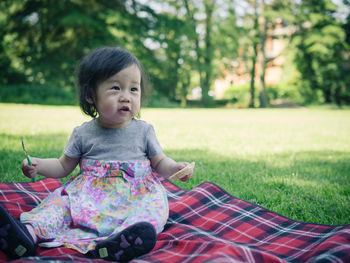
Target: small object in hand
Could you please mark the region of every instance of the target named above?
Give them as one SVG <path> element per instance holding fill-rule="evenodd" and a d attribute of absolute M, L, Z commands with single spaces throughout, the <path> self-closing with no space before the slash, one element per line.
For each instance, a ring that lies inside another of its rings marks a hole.
<path fill-rule="evenodd" d="M 193 162 L 189 164 L 185 167 L 179 171 L 170 176 L 169 179 L 175 180 L 173 179 L 178 179 L 178 180 L 184 177 L 190 173 L 193 173 L 193 170 L 195 166 L 195 162 Z"/>
<path fill-rule="evenodd" d="M 30 166 L 32 166 L 32 162 L 30 157 L 25 148 L 25 146 L 22 138 L 22 147 L 25 155 L 27 159 L 29 167 Z M 35 178 L 36 177 L 32 178 L 32 182 L 35 182 Z"/>

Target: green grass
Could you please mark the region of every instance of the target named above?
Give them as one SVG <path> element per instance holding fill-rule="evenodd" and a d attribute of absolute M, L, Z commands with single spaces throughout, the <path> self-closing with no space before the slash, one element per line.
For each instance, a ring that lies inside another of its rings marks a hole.
<path fill-rule="evenodd" d="M 190 189 L 205 181 L 214 182 L 233 195 L 240 198 L 262 206 L 298 221 L 337 225 L 350 224 L 350 110 L 324 109 L 143 109 L 141 118 L 153 124 L 165 152 L 169 156 L 178 161 L 196 161 L 195 175 L 187 183 L 175 182 L 183 188 Z M 24 157 L 21 147 L 21 138 L 24 137 L 27 150 L 31 155 L 39 157 L 59 157 L 73 128 L 89 118 L 82 115 L 77 107 L 45 106 L 0 104 L 0 166 L 1 182 L 30 181 L 21 174 L 20 166 Z"/>

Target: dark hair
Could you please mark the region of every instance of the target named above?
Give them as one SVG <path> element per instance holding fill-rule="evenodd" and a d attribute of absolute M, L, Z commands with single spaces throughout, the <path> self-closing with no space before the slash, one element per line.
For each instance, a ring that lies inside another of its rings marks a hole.
<path fill-rule="evenodd" d="M 141 73 L 141 98 L 143 99 L 145 95 L 147 83 L 147 78 L 142 65 L 134 55 L 127 51 L 121 48 L 111 47 L 104 47 L 95 50 L 84 57 L 78 66 L 77 71 L 77 85 L 79 97 L 79 103 L 81 108 L 84 113 L 94 118 L 97 116 L 97 111 L 95 103 L 96 101 L 96 93 L 97 87 L 100 83 L 129 66 L 136 64 Z"/>

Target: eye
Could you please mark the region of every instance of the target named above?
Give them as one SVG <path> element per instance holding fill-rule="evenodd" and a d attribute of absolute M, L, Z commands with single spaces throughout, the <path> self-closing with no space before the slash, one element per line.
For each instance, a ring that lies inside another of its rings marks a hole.
<path fill-rule="evenodd" d="M 135 87 L 131 88 L 131 91 L 134 92 L 138 92 L 139 90 L 139 88 L 138 87 Z"/>
<path fill-rule="evenodd" d="M 120 88 L 121 87 L 114 85 L 116 86 L 114 86 L 110 89 L 114 90 L 118 90 L 119 92 Z"/>

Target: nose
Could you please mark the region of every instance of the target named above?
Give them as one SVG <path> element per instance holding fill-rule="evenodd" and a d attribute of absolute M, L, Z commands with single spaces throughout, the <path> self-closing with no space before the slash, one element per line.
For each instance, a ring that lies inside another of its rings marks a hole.
<path fill-rule="evenodd" d="M 120 96 L 120 101 L 123 102 L 130 102 L 130 94 L 126 91 L 125 91 L 121 93 Z"/>

